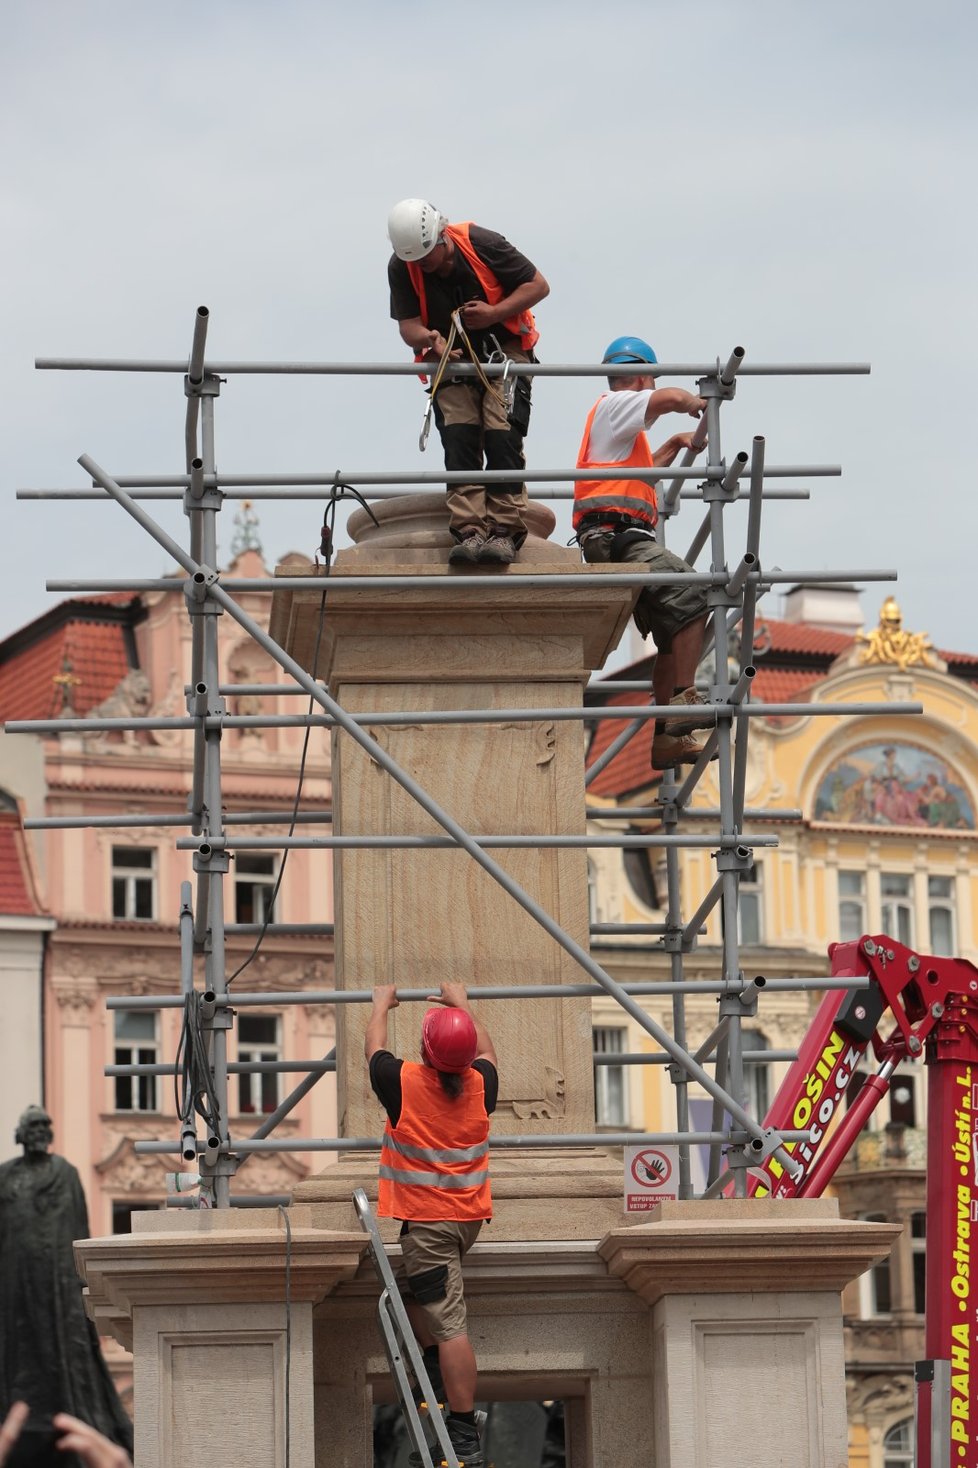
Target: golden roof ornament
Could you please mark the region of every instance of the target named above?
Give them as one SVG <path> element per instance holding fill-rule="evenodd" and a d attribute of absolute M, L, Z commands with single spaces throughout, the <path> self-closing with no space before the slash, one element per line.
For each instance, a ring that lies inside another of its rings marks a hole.
<path fill-rule="evenodd" d="M 856 634 L 856 642 L 865 644 L 858 652 L 857 662 L 862 665 L 873 664 L 896 665 L 901 671 L 913 666 L 923 666 L 941 671 L 947 666 L 934 652 L 932 643 L 927 633 L 913 633 L 903 629 L 901 609 L 895 599 L 889 595 L 881 606 L 879 625 L 868 634 L 862 631 Z"/>

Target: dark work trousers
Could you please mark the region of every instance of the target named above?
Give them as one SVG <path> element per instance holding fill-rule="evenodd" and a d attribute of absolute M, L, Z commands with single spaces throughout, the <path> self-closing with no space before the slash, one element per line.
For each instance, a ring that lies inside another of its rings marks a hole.
<path fill-rule="evenodd" d="M 530 379 L 518 379 L 512 416 L 508 419 L 496 394 L 488 392 L 479 381 L 449 382 L 438 390 L 434 405 L 435 419 L 443 445 L 446 469 L 454 471 L 505 470 L 520 476 L 525 466 L 523 440 L 529 421 Z M 524 511 L 527 501 L 526 486 L 518 476 L 510 482 L 448 486 L 447 497 L 451 534 L 458 541 L 477 531 L 483 535 L 499 534 L 511 537 L 518 548 L 526 538 Z M 529 355 L 513 349 L 507 353 L 513 361 L 529 362 Z"/>

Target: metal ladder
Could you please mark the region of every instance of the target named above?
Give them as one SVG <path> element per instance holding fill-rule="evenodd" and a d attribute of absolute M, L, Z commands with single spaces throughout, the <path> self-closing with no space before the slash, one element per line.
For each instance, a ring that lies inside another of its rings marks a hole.
<path fill-rule="evenodd" d="M 390 1372 L 414 1448 L 422 1464 L 437 1468 L 443 1463 L 449 1468 L 461 1468 L 449 1438 L 442 1413 L 436 1409 L 427 1415 L 441 1456 L 435 1461 L 417 1404 L 414 1399 L 408 1369 L 412 1370 L 427 1402 L 434 1403 L 434 1392 L 386 1253 L 368 1198 L 361 1187 L 353 1192 L 353 1201 L 361 1226 L 366 1234 L 375 1269 L 382 1286 L 378 1307 L 378 1315 Z"/>

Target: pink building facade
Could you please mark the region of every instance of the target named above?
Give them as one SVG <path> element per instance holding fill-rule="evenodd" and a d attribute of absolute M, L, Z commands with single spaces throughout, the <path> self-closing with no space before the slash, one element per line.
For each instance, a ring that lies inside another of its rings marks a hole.
<path fill-rule="evenodd" d="M 53 1117 L 56 1150 L 77 1166 L 85 1186 L 93 1235 L 126 1231 L 134 1210 L 162 1206 L 176 1158 L 136 1155 L 137 1140 L 176 1137 L 173 1077 L 105 1077 L 107 1064 L 174 1061 L 182 1016 L 180 1009 L 108 1010 L 110 995 L 179 993 L 178 921 L 181 882 L 193 880 L 192 854 L 174 849 L 189 827 L 112 826 L 44 831 L 31 839 L 42 909 L 55 923 L 45 936 L 39 1034 L 24 1036 L 26 1049 L 42 1047 L 31 1075 L 40 1075 L 43 1094 L 7 1095 L 18 1079 L 0 1076 L 4 1115 L 41 1098 Z M 152 593 L 63 604 L 0 644 L 0 715 L 3 719 L 186 714 L 184 688 L 190 677 L 190 629 L 182 594 Z M 101 817 L 185 815 L 192 774 L 192 731 L 169 729 L 6 736 L 0 744 L 0 790 L 30 816 Z M 226 811 L 290 812 L 295 801 L 303 729 L 227 730 L 222 739 L 223 800 Z M 334 1046 L 334 1011 L 327 1005 L 270 1006 L 240 1011 L 229 1039 L 229 1059 L 322 1059 Z M 332 938 L 266 936 L 237 985 L 253 993 L 332 988 Z M 274 905 L 274 920 L 284 923 L 332 922 L 332 865 L 329 851 L 291 851 Z M 226 922 L 262 922 L 268 913 L 282 852 L 237 853 L 225 882 Z M 246 1138 L 302 1078 L 298 1075 L 231 1076 L 229 1105 L 231 1137 Z M 249 1158 L 232 1185 L 232 1193 L 283 1194 L 324 1161 L 323 1155 L 270 1154 Z M 230 622 L 221 624 L 221 682 L 271 685 L 285 681 L 281 669 Z M 335 1084 L 326 1074 L 279 1126 L 276 1136 L 336 1135 Z M 301 801 L 303 812 L 329 812 L 329 729 L 311 730 Z M 306 701 L 284 695 L 229 697 L 229 713 L 299 713 Z M 229 975 L 251 955 L 255 938 L 231 934 L 226 945 Z M 240 576 L 267 576 L 259 552 L 247 550 L 229 568 Z M 257 620 L 267 622 L 268 599 L 254 594 L 241 600 Z M 235 831 L 285 835 L 288 824 L 268 822 Z"/>

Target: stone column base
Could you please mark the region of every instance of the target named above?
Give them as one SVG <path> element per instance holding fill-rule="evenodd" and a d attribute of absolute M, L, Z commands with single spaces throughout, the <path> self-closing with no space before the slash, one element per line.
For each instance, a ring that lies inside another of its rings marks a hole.
<path fill-rule="evenodd" d="M 621 1157 L 598 1148 L 493 1150 L 491 1160 L 493 1219 L 481 1237 L 498 1242 L 601 1239 L 611 1230 L 645 1224 L 648 1215 L 634 1215 L 634 1224 L 623 1212 L 624 1183 Z M 293 1194 L 293 1215 L 307 1227 L 344 1231 L 359 1227 L 351 1199 L 354 1188 L 363 1187 L 376 1211 L 378 1155 L 352 1152 L 324 1172 L 301 1182 Z M 393 1220 L 379 1220 L 383 1237 L 389 1242 L 396 1241 L 400 1227 Z"/>
<path fill-rule="evenodd" d="M 196 1463 L 225 1468 L 248 1464 L 285 1468 L 287 1436 L 290 1468 L 314 1468 L 313 1371 L 313 1308 L 344 1279 L 354 1276 L 367 1241 L 361 1231 L 333 1234 L 305 1229 L 272 1210 L 136 1214 L 133 1234 L 76 1243 L 76 1258 L 89 1287 L 88 1310 L 101 1330 L 111 1330 L 134 1354 L 135 1458 L 140 1468 L 183 1468 Z"/>

